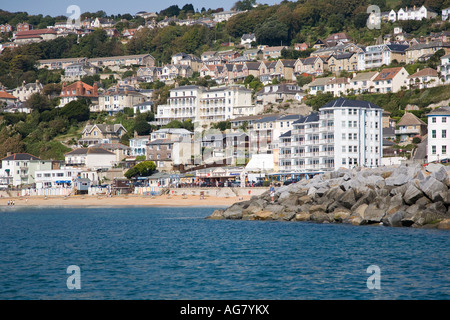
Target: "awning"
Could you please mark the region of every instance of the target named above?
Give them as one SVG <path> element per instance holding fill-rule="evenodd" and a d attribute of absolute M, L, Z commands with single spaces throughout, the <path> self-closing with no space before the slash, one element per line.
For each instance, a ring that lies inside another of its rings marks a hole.
<path fill-rule="evenodd" d="M 70 184 L 73 182 L 71 181 L 56 181 L 56 184 Z"/>

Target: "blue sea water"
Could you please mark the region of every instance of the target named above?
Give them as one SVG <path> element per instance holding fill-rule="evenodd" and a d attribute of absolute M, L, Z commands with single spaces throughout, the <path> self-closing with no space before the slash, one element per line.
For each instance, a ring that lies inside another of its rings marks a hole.
<path fill-rule="evenodd" d="M 446 300 L 450 298 L 450 235 L 449 231 L 373 226 L 354 226 L 338 224 L 315 224 L 298 222 L 206 220 L 215 208 L 129 208 L 44 208 L 28 209 L 10 208 L 0 211 L 0 299 L 7 300 L 63 299 L 142 300 L 309 300 L 337 299 L 356 300 L 383 299 Z M 80 266 L 81 290 L 69 290 L 67 286 L 67 268 L 72 265 Z M 368 289 L 367 280 L 373 275 L 366 270 L 373 265 L 378 266 L 380 271 L 380 289 Z"/>

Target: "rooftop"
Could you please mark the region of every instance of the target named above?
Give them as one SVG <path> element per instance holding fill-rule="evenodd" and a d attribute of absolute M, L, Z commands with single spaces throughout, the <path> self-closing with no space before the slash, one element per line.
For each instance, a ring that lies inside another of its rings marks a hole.
<path fill-rule="evenodd" d="M 10 161 L 12 160 L 21 161 L 28 160 L 26 161 L 33 160 L 41 160 L 41 159 L 33 155 L 26 153 L 15 153 L 15 154 L 8 156 L 0 160 L 5 161 Z"/>
<path fill-rule="evenodd" d="M 409 112 L 405 112 L 405 113 L 397 124 L 397 126 L 402 126 L 421 125 L 428 125 L 413 114 Z"/>

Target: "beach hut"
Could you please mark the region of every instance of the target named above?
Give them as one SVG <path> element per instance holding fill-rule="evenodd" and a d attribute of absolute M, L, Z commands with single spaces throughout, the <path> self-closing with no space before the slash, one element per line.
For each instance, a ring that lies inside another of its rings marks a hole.
<path fill-rule="evenodd" d="M 87 194 L 89 193 L 89 189 L 91 185 L 91 181 L 90 179 L 78 177 L 74 182 L 75 193 L 78 194 Z"/>

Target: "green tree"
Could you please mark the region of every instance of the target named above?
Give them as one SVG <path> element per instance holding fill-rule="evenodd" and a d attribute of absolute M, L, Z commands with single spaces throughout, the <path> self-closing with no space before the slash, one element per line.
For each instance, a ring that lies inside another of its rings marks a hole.
<path fill-rule="evenodd" d="M 143 161 L 145 162 L 141 162 L 132 168 L 130 169 L 124 174 L 126 178 L 131 179 L 135 177 L 144 177 L 152 175 L 155 171 L 156 170 L 156 166 L 154 162 L 152 161 Z"/>
<path fill-rule="evenodd" d="M 257 4 L 256 3 L 256 0 L 240 0 L 235 3 L 233 7 L 236 11 L 242 11 L 249 10 L 253 9 L 253 5 Z"/>
<path fill-rule="evenodd" d="M 143 120 L 140 120 L 135 123 L 134 130 L 139 135 L 147 135 L 152 131 L 152 127 L 147 121 Z"/>
<path fill-rule="evenodd" d="M 271 18 L 260 25 L 255 32 L 255 35 L 259 43 L 263 43 L 272 46 L 281 45 L 281 43 L 288 43 L 288 29 L 287 25 L 279 21 L 274 18 Z"/>
<path fill-rule="evenodd" d="M 39 93 L 35 93 L 27 100 L 25 104 L 30 108 L 39 112 L 42 112 L 46 110 L 49 110 L 51 105 L 50 101 L 47 96 Z"/>
<path fill-rule="evenodd" d="M 90 110 L 87 101 L 83 100 L 75 100 L 70 102 L 63 107 L 60 112 L 60 115 L 68 119 L 69 120 L 74 120 L 78 122 L 86 121 L 89 120 L 90 114 Z"/>

